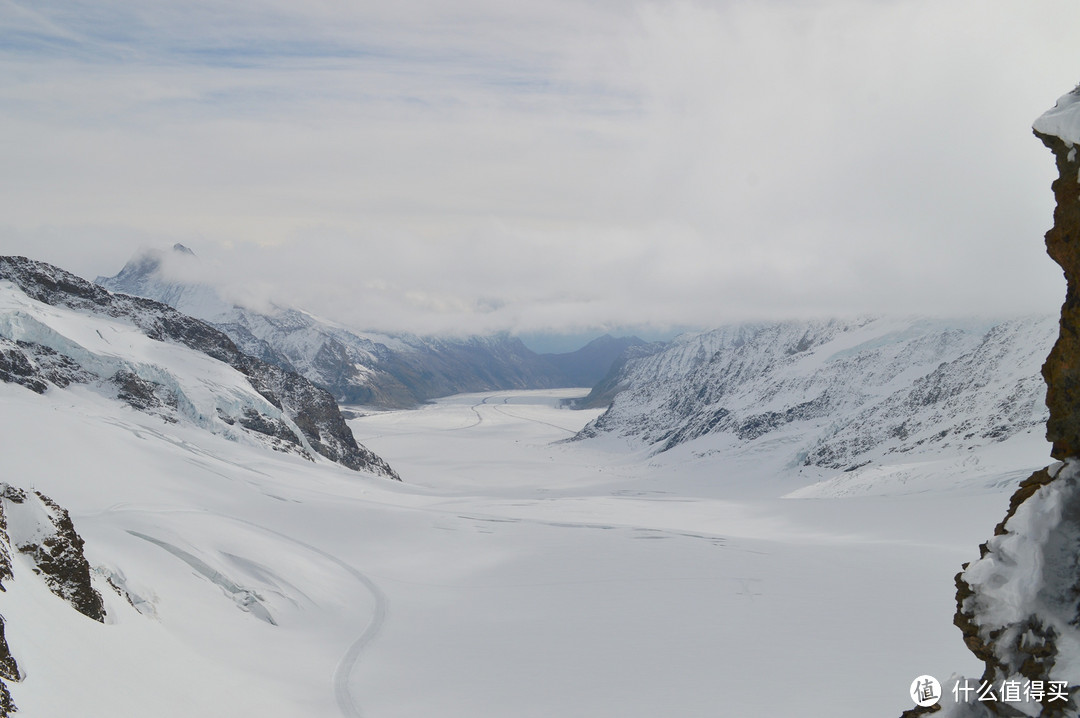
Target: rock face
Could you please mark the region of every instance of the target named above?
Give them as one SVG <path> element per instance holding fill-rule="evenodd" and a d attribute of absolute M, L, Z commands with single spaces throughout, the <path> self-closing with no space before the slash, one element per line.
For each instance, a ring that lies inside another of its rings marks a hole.
<path fill-rule="evenodd" d="M 332 397 L 303 377 L 242 353 L 225 333 L 156 301 L 113 293 L 53 266 L 19 257 L 0 257 L 0 279 L 11 283 L 22 294 L 45 305 L 67 308 L 87 318 L 102 317 L 126 321 L 151 340 L 186 348 L 224 364 L 243 375 L 253 393 L 224 392 L 199 401 L 191 392 L 207 393 L 205 388 L 215 383 L 196 379 L 185 388 L 177 377 L 157 363 L 126 359 L 120 349 L 96 352 L 86 349 L 87 340 L 77 341 L 62 334 L 11 295 L 10 306 L 0 312 L 0 380 L 17 383 L 41 394 L 51 385 L 65 387 L 72 383 L 89 383 L 98 387 L 111 386 L 116 397 L 134 408 L 173 422 L 182 416 L 212 431 L 228 432 L 232 426 L 277 450 L 287 451 L 311 458 L 311 451 L 352 469 L 400 479 L 385 461 L 357 443 Z M 100 329 L 88 339 L 110 344 Z"/>
<path fill-rule="evenodd" d="M 52 593 L 66 601 L 77 611 L 98 622 L 104 622 L 105 612 L 101 596 L 92 586 L 89 564 L 83 552 L 84 542 L 75 529 L 68 512 L 39 491 L 30 493 L 8 485 L 2 485 L 3 506 L 5 521 L 5 537 L 8 548 L 29 557 L 33 564 L 33 572 L 43 580 Z"/>
<path fill-rule="evenodd" d="M 1047 437 L 1053 444 L 1052 455 L 1061 462 L 1032 474 L 1012 496 L 1007 514 L 994 531 L 994 536 L 980 547 L 980 556 L 957 575 L 957 623 L 969 648 L 986 666 L 981 679 L 970 683 L 992 685 L 998 701 L 946 703 L 943 716 L 1080 716 L 1080 522 L 1080 231 L 1080 165 L 1077 148 L 1080 143 L 1080 87 L 1064 97 L 1034 124 L 1035 135 L 1053 152 L 1060 175 L 1053 185 L 1056 202 L 1054 225 L 1045 236 L 1048 254 L 1064 269 L 1068 291 L 1061 311 L 1059 336 L 1042 369 L 1047 385 Z M 1039 694 L 1016 701 L 1002 701 L 1001 694 L 1009 684 L 1041 687 Z M 921 708 L 904 715 L 922 715 Z"/>
<path fill-rule="evenodd" d="M 1055 135 L 1042 133 L 1036 129 L 1035 133 L 1054 154 L 1060 177 L 1051 184 L 1055 197 L 1054 226 L 1044 235 L 1049 256 L 1063 268 L 1067 283 L 1066 296 L 1061 311 L 1061 328 L 1059 336 L 1042 369 L 1048 386 L 1046 402 L 1051 412 L 1047 425 L 1047 437 L 1053 444 L 1053 457 L 1061 459 L 1080 455 L 1080 338 L 1080 198 L 1080 158 L 1074 144 Z"/>

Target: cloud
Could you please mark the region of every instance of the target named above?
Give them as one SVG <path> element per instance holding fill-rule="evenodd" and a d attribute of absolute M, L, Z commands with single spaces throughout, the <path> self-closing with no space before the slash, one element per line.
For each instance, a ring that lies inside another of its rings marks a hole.
<path fill-rule="evenodd" d="M 1042 254 L 1041 237 L 1051 220 L 1053 163 L 1028 129 L 1032 120 L 1075 83 L 1069 28 L 1080 10 L 1069 2 L 881 0 L 682 2 L 423 2 L 369 5 L 269 2 L 226 3 L 71 3 L 43 8 L 25 3 L 0 5 L 0 24 L 17 41 L 0 50 L 0 162 L 0 251 L 36 255 L 82 272 L 113 274 L 137 246 L 185 243 L 249 296 L 299 303 L 329 318 L 375 329 L 446 332 L 567 330 L 623 324 L 709 325 L 738 319 L 879 312 L 1011 313 L 1055 310 L 1063 290 L 1060 274 Z"/>

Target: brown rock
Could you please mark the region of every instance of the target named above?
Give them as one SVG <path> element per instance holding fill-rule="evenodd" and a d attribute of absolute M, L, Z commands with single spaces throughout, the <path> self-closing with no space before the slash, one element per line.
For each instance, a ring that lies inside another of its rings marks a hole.
<path fill-rule="evenodd" d="M 1054 153 L 1060 177 L 1051 184 L 1055 197 L 1054 225 L 1045 235 L 1047 251 L 1050 257 L 1062 267 L 1067 283 L 1066 297 L 1061 312 L 1059 337 L 1041 371 L 1048 385 L 1047 399 L 1050 415 L 1047 426 L 1047 438 L 1053 443 L 1052 456 L 1059 459 L 1080 455 L 1080 349 L 1080 173 L 1080 153 L 1056 136 L 1042 134 L 1036 131 L 1036 135 Z"/>

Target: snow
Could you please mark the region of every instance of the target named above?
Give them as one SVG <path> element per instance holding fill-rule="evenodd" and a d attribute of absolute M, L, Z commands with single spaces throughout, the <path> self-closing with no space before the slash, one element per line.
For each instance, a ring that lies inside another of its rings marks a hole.
<path fill-rule="evenodd" d="M 248 379 L 235 369 L 200 352 L 180 346 L 151 339 L 129 322 L 45 304 L 29 297 L 8 281 L 0 281 L 0 337 L 40 344 L 69 357 L 102 379 L 107 379 L 122 371 L 163 386 L 175 395 L 181 415 L 196 425 L 234 440 L 252 443 L 258 441 L 223 421 L 221 416 L 239 417 L 248 407 L 288 425 L 310 456 L 316 454 L 301 431 L 289 417 L 253 389 Z"/>
<path fill-rule="evenodd" d="M 1032 467 L 1047 460 L 1047 444 L 1042 429 L 1034 428 L 1001 442 L 969 450 L 874 463 L 849 471 L 834 473 L 827 478 L 788 493 L 787 498 L 839 498 L 876 495 L 880 496 L 925 493 L 980 492 L 998 492 L 1014 486 L 1031 474 Z M 943 484 L 945 475 L 949 481 Z"/>
<path fill-rule="evenodd" d="M 1012 479 L 994 485 L 995 458 L 979 468 L 986 481 L 969 484 L 939 474 L 940 489 L 911 494 L 884 486 L 874 495 L 794 501 L 778 497 L 808 478 L 761 461 L 761 454 L 729 459 L 677 450 L 650 458 L 615 441 L 558 443 L 598 414 L 557 408 L 574 390 L 454 396 L 414 411 L 382 412 L 350 421 L 358 439 L 394 462 L 408 482 L 403 485 L 229 441 L 191 424 L 166 424 L 77 385 L 40 396 L 18 386 L 0 384 L 0 449 L 8 482 L 45 493 L 71 511 L 110 614 L 105 626 L 83 618 L 41 586 L 17 556 L 16 577 L 0 600 L 12 649 L 27 675 L 11 692 L 24 715 L 206 716 L 550 716 L 761 715 L 891 716 L 910 706 L 905 693 L 914 675 L 980 670 L 952 625 L 954 575 L 1005 512 Z M 142 607 L 132 606 L 103 581 L 115 574 Z"/>
<path fill-rule="evenodd" d="M 1036 119 L 1033 125 L 1033 129 L 1042 134 L 1056 136 L 1063 140 L 1069 148 L 1080 143 L 1080 87 L 1078 87 L 1058 99 L 1055 106 Z"/>

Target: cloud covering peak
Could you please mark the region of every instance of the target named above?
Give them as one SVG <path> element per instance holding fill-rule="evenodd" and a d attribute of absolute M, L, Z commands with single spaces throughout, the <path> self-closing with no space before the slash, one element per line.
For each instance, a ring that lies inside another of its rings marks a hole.
<path fill-rule="evenodd" d="M 358 327 L 423 332 L 534 331 L 633 324 L 715 324 L 733 319 L 846 314 L 870 311 L 1023 312 L 1056 308 L 1061 279 L 1037 248 L 1050 211 L 1045 191 L 1053 172 L 1030 133 L 1030 123 L 1075 78 L 1069 18 L 1080 22 L 1080 9 L 1068 2 L 1015 3 L 821 0 L 813 2 L 435 2 L 371 5 L 261 1 L 132 4 L 106 1 L 43 6 L 10 1 L 1 7 L 0 130 L 9 141 L 2 146 L 0 252 L 29 254 L 90 276 L 114 274 L 138 245 L 185 244 L 245 293 L 300 306 Z"/>

